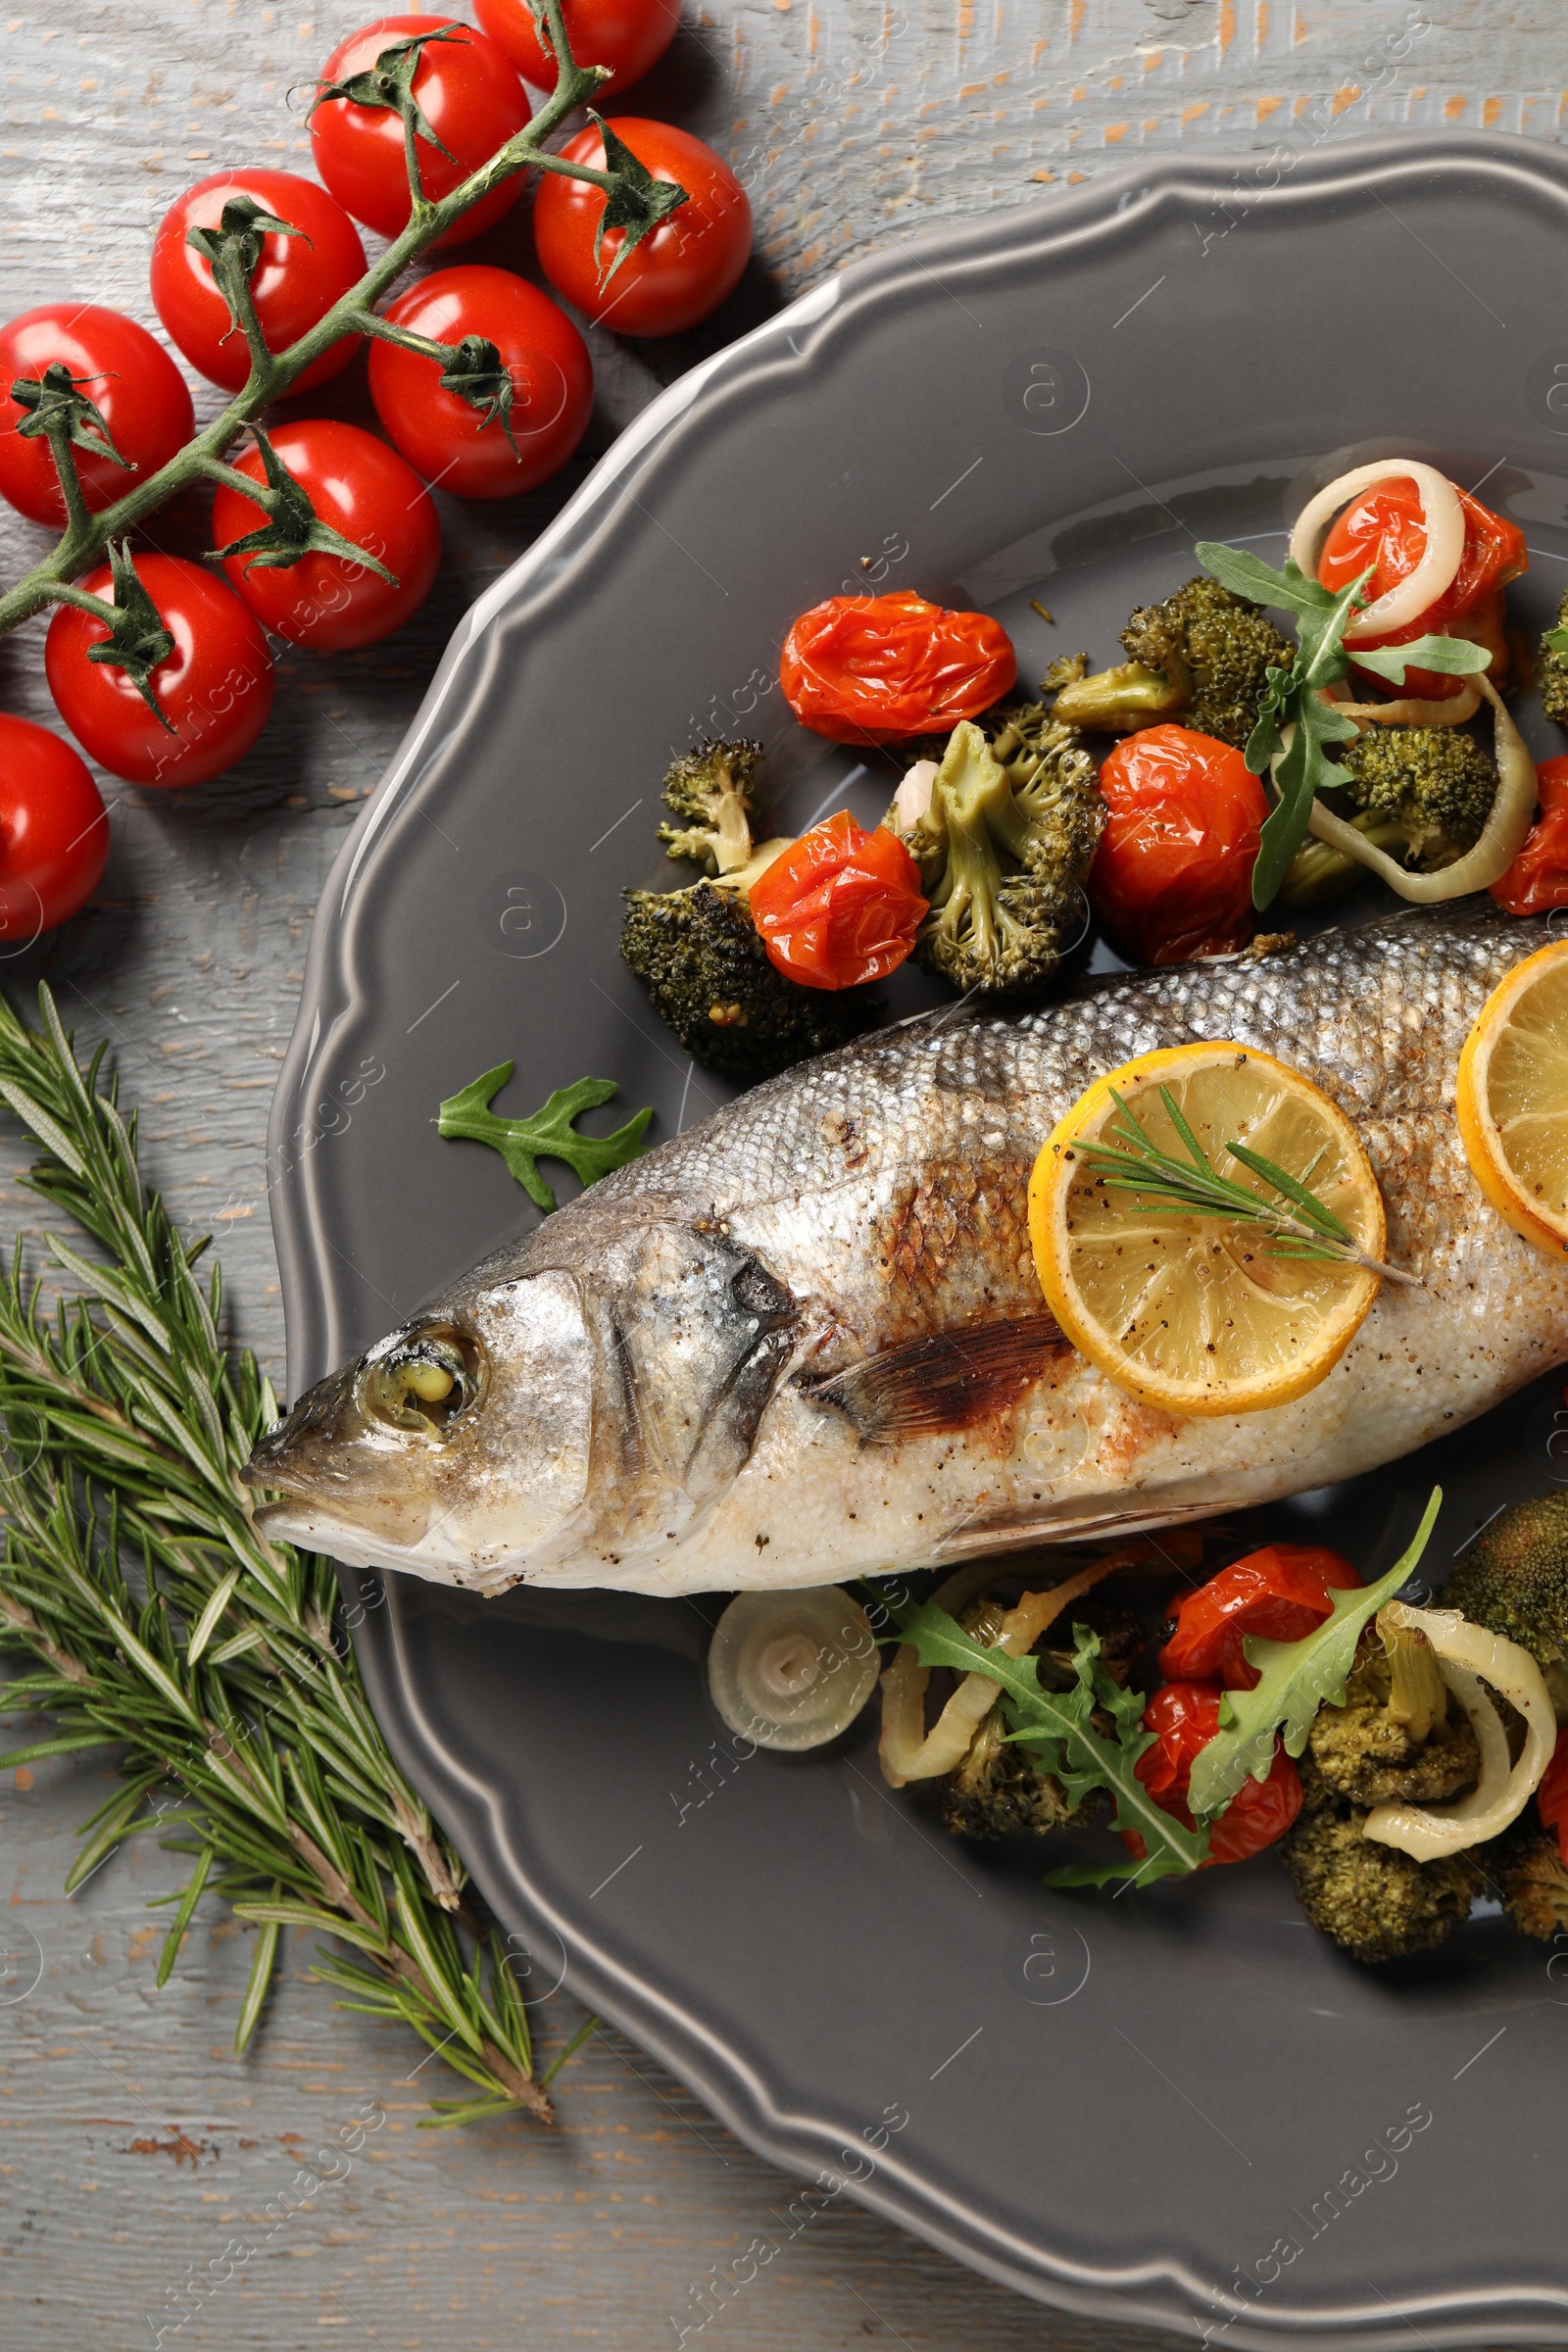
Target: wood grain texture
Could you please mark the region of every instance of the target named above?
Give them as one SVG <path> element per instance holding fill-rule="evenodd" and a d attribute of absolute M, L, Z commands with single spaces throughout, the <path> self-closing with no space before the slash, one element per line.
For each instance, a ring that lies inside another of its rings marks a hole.
<path fill-rule="evenodd" d="M 648 2059 L 607 2032 L 561 2081 L 563 2128 L 418 2132 L 428 2069 L 402 2034 L 335 2013 L 299 1939 L 252 2057 L 231 2055 L 249 1936 L 204 1903 L 169 1987 L 153 1989 L 162 1917 L 142 1907 L 183 1873 L 150 1837 L 64 1901 L 73 1827 L 106 1792 L 101 1766 L 75 1761 L 18 1775 L 0 1797 L 0 1881 L 10 1893 L 0 1988 L 0 2345 L 74 2352 L 85 2343 L 165 2343 L 259 2348 L 331 2341 L 490 2347 L 721 2343 L 732 2352 L 824 2352 L 880 2341 L 962 2352 L 1040 2352 L 1175 2341 L 1041 2313 L 844 2204 L 798 2232 L 760 2279 L 717 2310 L 701 2293 L 783 2209 L 788 2189 Z M 391 756 L 461 612 L 526 546 L 657 385 L 823 272 L 872 248 L 997 206 L 1052 202 L 1054 190 L 1153 149 L 1255 150 L 1402 124 L 1493 125 L 1559 139 L 1566 107 L 1558 0 L 690 0 L 678 42 L 632 102 L 694 128 L 732 158 L 754 194 L 760 258 L 724 313 L 697 335 L 636 351 L 596 333 L 597 414 L 583 456 L 548 490 L 488 510 L 440 497 L 447 559 L 427 608 L 390 646 L 325 661 L 284 652 L 274 719 L 253 757 L 217 785 L 169 796 L 115 785 L 114 850 L 98 903 L 56 938 L 0 969 L 20 993 L 45 973 L 84 1038 L 111 1037 L 143 1120 L 147 1166 L 183 1219 L 219 1233 L 237 1331 L 280 1374 L 282 1324 L 267 1216 L 264 1129 L 320 885 L 359 805 Z M 0 292 L 5 314 L 76 292 L 147 319 L 146 255 L 161 211 L 192 177 L 245 160 L 309 169 L 296 87 L 367 11 L 359 0 L 259 7 L 254 0 L 24 0 L 0 25 Z M 282 2212 L 300 2166 L 363 2112 L 381 2117 L 347 2175 Z M 48 719 L 37 624 L 0 646 L 0 706 Z M 36 1230 L 15 1136 L 0 1137 L 0 1233 Z M 521 212 L 466 251 L 534 272 Z M 204 501 L 156 519 L 156 544 L 193 554 L 206 544 Z M 44 537 L 10 514 L 0 521 L 0 576 L 23 569 Z M 368 416 L 360 366 L 315 398 L 317 412 Z M 203 2299 L 183 2291 L 238 2237 L 257 2251 Z M 547 2045 L 576 2022 L 561 1995 L 541 2018 Z"/>

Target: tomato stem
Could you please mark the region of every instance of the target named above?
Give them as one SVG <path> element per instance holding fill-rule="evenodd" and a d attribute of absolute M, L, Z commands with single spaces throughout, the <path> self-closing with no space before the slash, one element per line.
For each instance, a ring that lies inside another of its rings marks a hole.
<path fill-rule="evenodd" d="M 114 608 L 71 586 L 74 575 L 102 561 L 112 539 L 120 539 L 173 497 L 203 478 L 228 478 L 214 472 L 231 442 L 347 333 L 375 334 L 389 340 L 408 341 L 403 331 L 369 323 L 374 306 L 410 265 L 503 180 L 527 168 L 567 173 L 614 193 L 625 175 L 574 164 L 545 151 L 544 143 L 573 110 L 590 99 L 610 70 L 575 64 L 566 34 L 562 0 L 543 0 L 550 43 L 558 64 L 556 87 L 527 124 L 441 200 L 427 199 L 419 188 L 416 166 L 410 167 L 413 209 L 408 225 L 364 275 L 308 332 L 279 354 L 268 352 L 246 286 L 240 316 L 252 361 L 248 381 L 226 408 L 163 466 L 96 515 L 87 514 L 69 453 L 64 463 L 50 438 L 67 507 L 68 526 L 53 552 L 0 597 L 0 635 L 8 633 L 53 603 L 73 603 L 113 624 Z M 453 359 L 451 346 L 417 346 L 431 358 Z M 242 477 L 246 495 L 254 499 L 259 485 Z"/>

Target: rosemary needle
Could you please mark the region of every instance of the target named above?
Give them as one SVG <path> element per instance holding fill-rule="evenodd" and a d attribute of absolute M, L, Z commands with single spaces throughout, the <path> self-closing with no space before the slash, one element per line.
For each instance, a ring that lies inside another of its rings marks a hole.
<path fill-rule="evenodd" d="M 250 1351 L 231 1352 L 223 1340 L 220 1275 L 199 1282 L 193 1269 L 208 1243 L 186 1244 L 138 1171 L 136 1114 L 122 1112 L 100 1050 L 82 1069 L 46 987 L 41 990 L 42 1030 L 28 1030 L 0 999 L 0 1098 L 44 1147 L 28 1187 L 73 1222 L 91 1253 L 53 1234 L 45 1245 L 71 1289 L 48 1311 L 17 1250 L 0 1282 L 0 1646 L 32 1662 L 5 1690 L 5 1711 L 48 1716 L 48 1731 L 0 1758 L 0 1769 L 55 1754 L 110 1746 L 122 1786 L 86 1825 L 68 1892 L 130 1837 L 156 1824 L 166 1845 L 194 1858 L 158 1969 L 166 1980 L 203 1891 L 220 1892 L 258 1930 L 235 2039 L 242 2050 L 260 2020 L 285 1927 L 315 1928 L 341 1948 L 318 1949 L 315 1971 L 344 1996 L 339 2005 L 405 2024 L 472 2085 L 470 2096 L 432 2104 L 434 2124 L 522 2111 L 549 2121 L 552 2101 L 535 2072 L 528 2011 L 500 1935 L 473 1907 L 463 1863 L 392 1758 L 369 1707 L 341 1617 L 337 1573 L 328 1559 L 270 1543 L 258 1530 L 238 1472 L 277 1408 Z"/>
<path fill-rule="evenodd" d="M 1147 1214 L 1174 1218 L 1205 1217 L 1232 1224 L 1249 1223 L 1262 1226 L 1277 1245 L 1268 1254 L 1354 1264 L 1398 1283 L 1419 1288 L 1420 1278 L 1378 1259 L 1361 1250 L 1347 1227 L 1309 1187 L 1323 1154 L 1319 1153 L 1299 1178 L 1236 1140 L 1225 1144 L 1225 1152 L 1279 1196 L 1274 1201 L 1216 1171 L 1168 1086 L 1159 1086 L 1160 1100 L 1188 1156 L 1184 1159 L 1162 1150 L 1114 1087 L 1109 1090 L 1118 1114 L 1105 1131 L 1111 1142 L 1075 1144 L 1074 1152 L 1101 1171 L 1095 1179 L 1100 1187 L 1136 1196 Z"/>

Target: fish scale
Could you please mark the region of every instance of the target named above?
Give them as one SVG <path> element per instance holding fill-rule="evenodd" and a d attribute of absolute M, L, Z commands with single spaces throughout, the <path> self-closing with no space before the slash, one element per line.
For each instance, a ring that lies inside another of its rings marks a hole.
<path fill-rule="evenodd" d="M 964 1005 L 879 1033 L 785 1073 L 600 1183 L 451 1288 L 370 1355 L 380 1361 L 435 1331 L 478 1351 L 473 1399 L 438 1436 L 389 1429 L 371 1407 L 365 1358 L 322 1383 L 260 1446 L 248 1475 L 285 1495 L 260 1514 L 275 1532 L 361 1564 L 386 1564 L 487 1591 L 522 1581 L 664 1592 L 820 1584 L 915 1568 L 981 1550 L 1155 1527 L 1273 1499 L 1374 1468 L 1486 1410 L 1568 1354 L 1568 1274 L 1512 1232 L 1484 1201 L 1465 1161 L 1452 1111 L 1459 1050 L 1490 991 L 1547 934 L 1482 900 L 1333 932 L 1255 960 L 1206 961 L 1095 982 L 1047 1007 L 1011 1013 Z M 1045 1325 L 1026 1231 L 1028 1174 L 1051 1129 L 1097 1076 L 1147 1052 L 1196 1039 L 1235 1040 L 1301 1069 L 1354 1121 L 1386 1199 L 1391 1258 L 1423 1279 L 1418 1289 L 1385 1284 L 1351 1345 L 1325 1379 L 1295 1402 L 1241 1416 L 1184 1418 L 1150 1409 L 1115 1387 Z"/>

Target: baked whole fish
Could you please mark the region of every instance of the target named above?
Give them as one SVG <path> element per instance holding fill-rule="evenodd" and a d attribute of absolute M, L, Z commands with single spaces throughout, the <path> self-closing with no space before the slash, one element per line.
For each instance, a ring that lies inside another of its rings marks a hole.
<path fill-rule="evenodd" d="M 1489 991 L 1546 935 L 1482 900 L 1333 932 L 1256 961 L 1203 962 L 1102 981 L 1040 1010 L 937 1012 L 793 1069 L 599 1184 L 448 1289 L 420 1315 L 312 1391 L 259 1446 L 246 1477 L 284 1495 L 257 1512 L 269 1532 L 354 1563 L 388 1566 L 492 1592 L 522 1581 L 655 1592 L 823 1585 L 1026 1544 L 1152 1528 L 1316 1488 L 1398 1457 L 1492 1406 L 1568 1355 L 1568 1273 L 1512 1232 L 1485 1202 L 1465 1160 L 1453 1117 L 1454 1069 Z M 1385 1283 L 1355 1339 L 1328 1377 L 1296 1402 L 1237 1417 L 1178 1418 L 1143 1406 L 1074 1352 L 1045 1314 L 1029 1248 L 1025 1200 L 1032 1163 L 1054 1123 L 1096 1076 L 1146 1051 L 1194 1039 L 1237 1040 L 1298 1065 L 1354 1120 L 1386 1197 L 1389 1259 L 1423 1278 L 1419 1289 Z"/>

